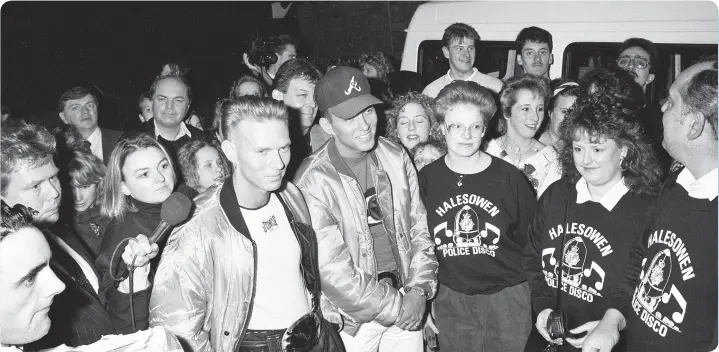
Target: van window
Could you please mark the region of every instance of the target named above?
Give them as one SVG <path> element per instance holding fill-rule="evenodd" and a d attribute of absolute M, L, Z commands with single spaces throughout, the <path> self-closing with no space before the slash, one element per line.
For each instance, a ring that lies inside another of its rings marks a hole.
<path fill-rule="evenodd" d="M 510 51 L 514 52 L 514 41 L 486 41 L 480 40 L 479 44 L 476 48 L 476 57 L 474 66 L 481 72 L 501 79 L 507 70 L 508 60 Z M 425 84 L 428 84 L 445 74 L 449 69 L 449 64 L 443 53 L 441 40 L 425 40 L 419 45 L 418 56 L 418 64 L 417 71 L 423 78 Z M 512 66 L 516 62 L 515 55 L 512 53 Z"/>
<path fill-rule="evenodd" d="M 668 94 L 668 89 L 680 72 L 688 67 L 697 59 L 705 55 L 717 55 L 717 46 L 713 44 L 673 44 L 657 43 L 658 63 L 652 63 L 655 76 L 654 82 L 647 87 L 647 98 L 652 101 L 661 102 Z M 563 60 L 563 77 L 575 79 L 580 79 L 588 72 L 596 68 L 614 65 L 621 43 L 609 42 L 575 42 L 566 47 Z"/>

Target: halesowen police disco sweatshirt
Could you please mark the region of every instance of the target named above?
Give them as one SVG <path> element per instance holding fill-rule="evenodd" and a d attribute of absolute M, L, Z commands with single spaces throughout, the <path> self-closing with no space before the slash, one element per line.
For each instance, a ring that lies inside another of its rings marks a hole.
<path fill-rule="evenodd" d="M 676 183 L 677 175 L 672 175 L 666 182 L 659 202 L 649 224 L 640 241 L 633 246 L 629 261 L 623 271 L 621 282 L 612 293 L 610 307 L 620 310 L 627 321 L 627 347 L 631 351 L 710 351 L 716 346 L 717 324 L 717 198 L 711 200 L 691 198 L 683 186 Z"/>
<path fill-rule="evenodd" d="M 607 308 L 608 287 L 614 286 L 621 278 L 621 271 L 628 259 L 632 245 L 640 238 L 646 225 L 656 197 L 641 197 L 629 192 L 625 193 L 610 211 L 598 202 L 588 201 L 577 205 L 577 186 L 565 179 L 561 179 L 550 186 L 541 198 L 529 228 L 529 241 L 524 262 L 532 294 L 533 309 L 538 313 L 547 308 L 555 308 L 559 272 L 563 273 L 561 287 L 561 309 L 567 313 L 568 327 L 572 329 L 589 321 L 600 320 Z"/>
<path fill-rule="evenodd" d="M 462 185 L 457 186 L 461 176 L 450 170 L 443 157 L 424 167 L 418 175 L 421 197 L 427 210 L 428 229 L 433 233 L 439 265 L 438 276 L 439 283 L 459 292 L 469 295 L 494 293 L 527 280 L 521 264 L 522 251 L 527 241 L 527 226 L 536 206 L 536 199 L 532 189 L 525 176 L 512 165 L 491 155 L 491 163 L 486 169 L 478 173 L 461 175 Z"/>

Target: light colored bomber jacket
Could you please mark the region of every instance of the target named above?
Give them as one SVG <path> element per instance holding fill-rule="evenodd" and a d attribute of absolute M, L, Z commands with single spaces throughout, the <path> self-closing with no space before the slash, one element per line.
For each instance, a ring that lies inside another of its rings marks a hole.
<path fill-rule="evenodd" d="M 392 326 L 399 315 L 402 302 L 401 294 L 389 284 L 377 281 L 377 273 L 372 236 L 367 223 L 364 194 L 339 154 L 333 138 L 303 161 L 295 177 L 295 183 L 301 190 L 307 203 L 318 242 L 318 254 L 322 294 L 321 306 L 325 319 L 341 325 L 346 333 L 355 335 L 361 323 L 375 321 L 385 326 Z M 438 262 L 435 255 L 433 240 L 427 228 L 426 211 L 420 197 L 416 171 L 406 151 L 400 146 L 380 136 L 377 146 L 370 154 L 378 168 L 373 178 L 383 218 L 383 224 L 387 232 L 400 273 L 403 287 L 419 287 L 432 297 L 436 294 Z"/>
<path fill-rule="evenodd" d="M 154 281 L 150 305 L 150 327 L 162 326 L 176 335 L 187 352 L 235 351 L 246 331 L 255 294 L 256 272 L 255 245 L 248 233 L 238 231 L 237 226 L 248 232 L 236 200 L 236 194 L 230 177 L 223 184 L 209 189 L 195 198 L 196 208 L 191 219 L 173 231 L 163 252 Z M 311 227 L 309 214 L 300 191 L 287 181 L 278 197 L 283 204 L 302 251 L 302 272 L 305 283 L 311 295 L 320 294 L 315 253 L 316 240 Z M 234 207 L 226 206 L 230 200 L 234 203 Z"/>

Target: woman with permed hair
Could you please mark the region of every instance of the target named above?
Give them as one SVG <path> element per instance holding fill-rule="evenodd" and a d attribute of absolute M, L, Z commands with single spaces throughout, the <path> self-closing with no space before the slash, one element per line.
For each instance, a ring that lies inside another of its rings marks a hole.
<path fill-rule="evenodd" d="M 436 140 L 443 140 L 444 138 L 441 134 L 440 128 L 435 116 L 435 106 L 434 99 L 422 94 L 413 92 L 403 95 L 397 96 L 393 101 L 391 108 L 386 112 L 387 120 L 387 125 L 386 134 L 389 139 L 401 144 L 410 152 L 419 142 L 425 142 L 431 139 Z"/>
<path fill-rule="evenodd" d="M 557 346 L 559 351 L 573 351 L 577 348 L 581 349 L 585 334 L 592 331 L 607 309 L 609 293 L 607 289 L 617 283 L 634 242 L 640 239 L 660 186 L 660 173 L 658 163 L 648 138 L 643 131 L 634 111 L 623 104 L 600 96 L 596 99 L 578 100 L 574 110 L 565 119 L 560 128 L 562 143 L 560 154 L 564 177 L 550 186 L 541 197 L 529 228 L 529 242 L 526 248 L 525 266 L 531 287 L 533 308 L 538 315 L 535 326 L 540 334 L 550 343 L 557 344 L 563 341 L 551 339 L 547 331 L 547 319 L 552 311 L 558 309 L 566 313 L 570 332 L 581 336 L 577 338 L 567 338 L 562 346 Z M 624 351 L 623 336 L 613 351 Z M 561 295 L 560 306 L 556 307 L 557 295 Z"/>

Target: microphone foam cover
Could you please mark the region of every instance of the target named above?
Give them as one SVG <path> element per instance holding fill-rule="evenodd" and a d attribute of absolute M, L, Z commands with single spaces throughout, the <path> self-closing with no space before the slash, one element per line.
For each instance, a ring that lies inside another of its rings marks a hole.
<path fill-rule="evenodd" d="M 174 192 L 162 203 L 161 210 L 161 220 L 172 226 L 174 226 L 187 219 L 190 213 L 192 202 L 187 196 L 179 192 Z"/>

